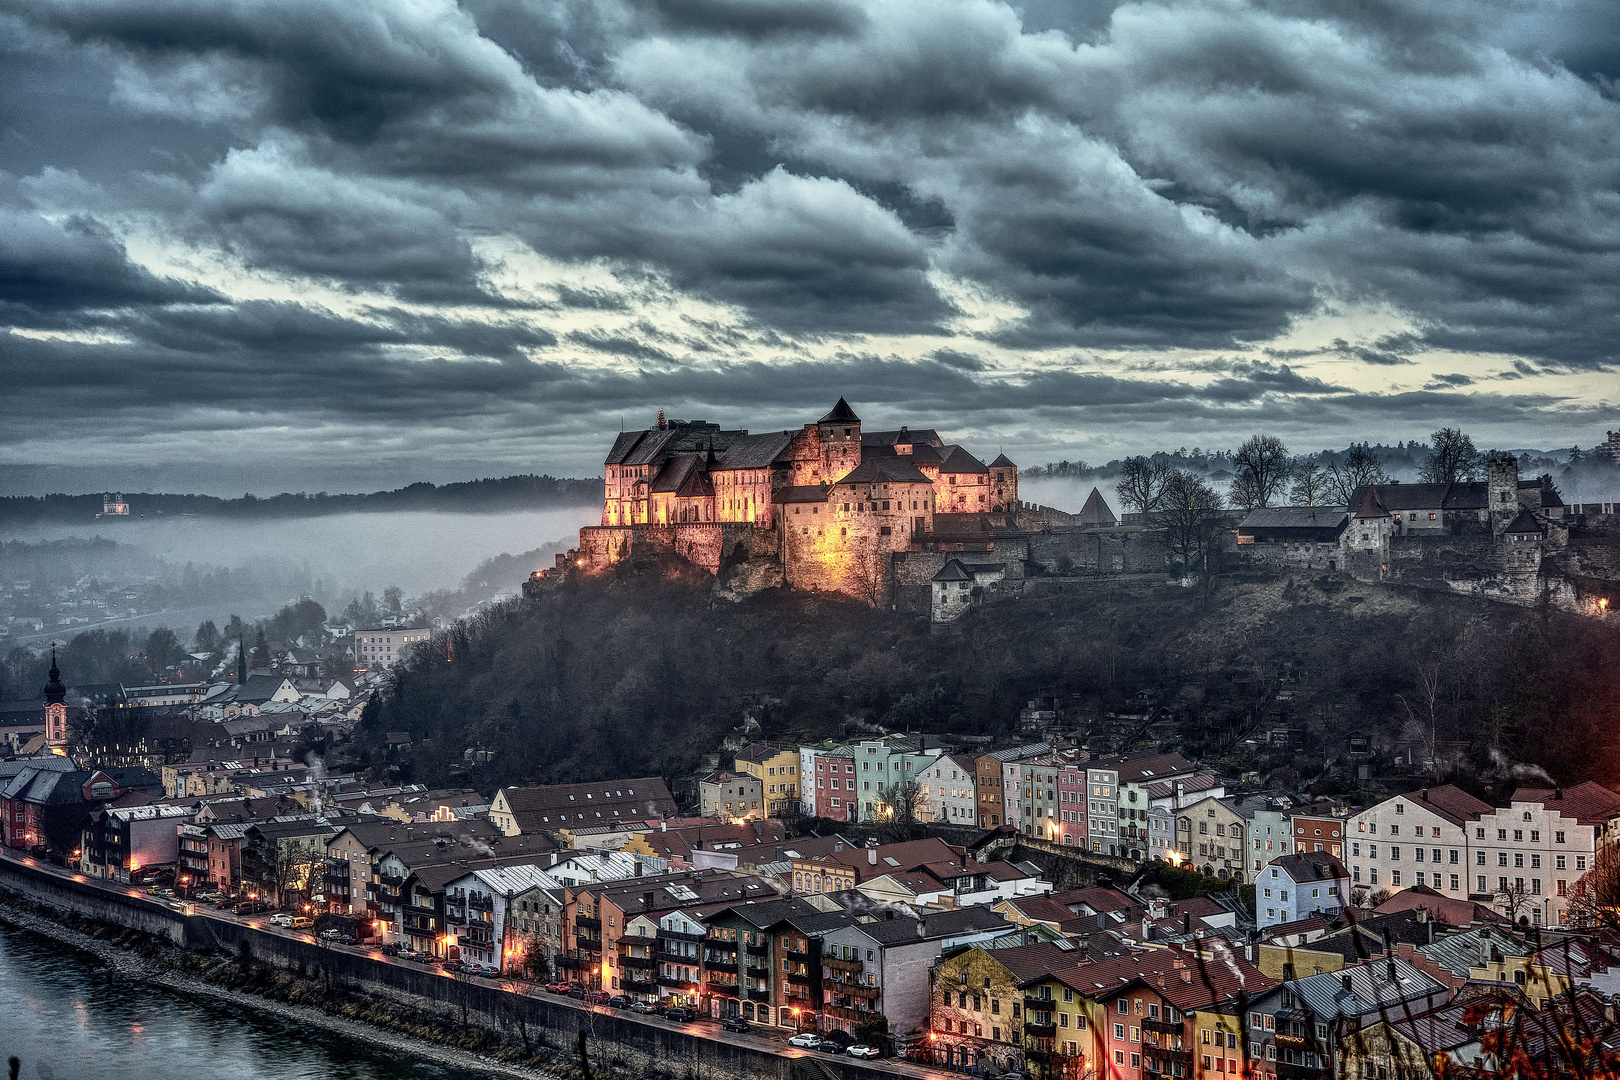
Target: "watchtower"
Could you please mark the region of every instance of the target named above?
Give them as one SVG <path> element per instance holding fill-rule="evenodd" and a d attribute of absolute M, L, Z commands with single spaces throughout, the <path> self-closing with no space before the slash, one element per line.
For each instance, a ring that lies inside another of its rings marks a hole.
<path fill-rule="evenodd" d="M 1521 508 L 1518 493 L 1518 461 L 1513 455 L 1504 453 L 1492 453 L 1487 458 L 1485 464 L 1488 494 L 1488 510 L 1493 534 L 1500 535 L 1518 514 Z"/>

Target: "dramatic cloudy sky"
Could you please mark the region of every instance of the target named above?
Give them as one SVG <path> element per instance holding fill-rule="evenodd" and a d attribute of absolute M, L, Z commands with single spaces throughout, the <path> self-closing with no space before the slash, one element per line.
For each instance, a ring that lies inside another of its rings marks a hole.
<path fill-rule="evenodd" d="M 873 423 L 926 425 L 1026 464 L 1177 446 L 1226 446 L 1264 428 L 1301 450 L 1362 439 L 1405 440 L 1460 422 L 1485 446 L 1589 445 L 1620 420 L 1620 5 L 1610 0 L 1169 0 L 1165 3 L 799 0 L 0 0 L 0 466 L 5 486 L 349 487 L 515 471 L 596 472 L 611 432 L 666 411 L 768 430 L 812 420 L 842 393 Z"/>

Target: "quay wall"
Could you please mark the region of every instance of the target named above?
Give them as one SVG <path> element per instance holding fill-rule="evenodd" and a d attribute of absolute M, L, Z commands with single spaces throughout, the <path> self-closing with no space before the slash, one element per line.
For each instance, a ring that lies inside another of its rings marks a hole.
<path fill-rule="evenodd" d="M 676 1027 L 618 1010 L 591 1008 L 568 998 L 530 994 L 525 984 L 453 976 L 438 968 L 395 962 L 362 951 L 326 945 L 314 939 L 261 929 L 233 920 L 179 910 L 157 899 L 0 857 L 0 890 L 64 911 L 159 936 L 185 948 L 251 958 L 259 963 L 449 1016 L 513 1037 L 525 1026 L 531 1039 L 567 1050 L 575 1046 L 582 1030 L 594 1062 L 617 1064 L 643 1076 L 703 1077 L 715 1080 L 871 1080 L 898 1075 L 882 1063 L 822 1056 L 788 1056 Z M 908 1063 L 908 1076 L 925 1072 Z"/>

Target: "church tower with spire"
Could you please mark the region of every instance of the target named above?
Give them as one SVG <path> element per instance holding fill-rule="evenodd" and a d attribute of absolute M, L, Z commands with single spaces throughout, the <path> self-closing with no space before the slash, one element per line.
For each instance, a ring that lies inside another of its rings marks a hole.
<path fill-rule="evenodd" d="M 61 680 L 55 649 L 53 645 L 51 667 L 48 674 L 50 679 L 42 691 L 44 699 L 47 743 L 52 753 L 66 756 L 68 744 L 67 708 L 65 704 L 66 689 Z"/>

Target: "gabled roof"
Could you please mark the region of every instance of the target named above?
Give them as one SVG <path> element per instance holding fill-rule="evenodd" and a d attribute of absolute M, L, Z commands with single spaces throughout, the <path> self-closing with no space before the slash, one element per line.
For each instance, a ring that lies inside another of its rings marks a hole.
<path fill-rule="evenodd" d="M 770 432 L 761 434 L 742 436 L 734 441 L 718 459 L 715 467 L 717 471 L 766 468 L 772 465 L 788 447 L 792 440 L 790 432 Z"/>
<path fill-rule="evenodd" d="M 1409 792 L 1399 797 L 1430 811 L 1458 826 L 1481 815 L 1493 812 L 1494 808 L 1453 785 L 1443 785 Z"/>
<path fill-rule="evenodd" d="M 702 460 L 698 455 L 684 453 L 673 455 L 667 459 L 654 476 L 648 488 L 653 492 L 671 493 L 678 491 L 691 473 L 697 470 Z"/>
<path fill-rule="evenodd" d="M 990 463 L 990 468 L 1012 468 L 1016 469 L 1017 467 L 1004 453 L 1000 453 L 995 460 Z"/>
<path fill-rule="evenodd" d="M 1443 510 L 1474 510 L 1483 509 L 1488 506 L 1489 490 L 1487 482 L 1460 482 L 1452 484 L 1444 499 Z"/>
<path fill-rule="evenodd" d="M 609 465 L 620 464 L 641 438 L 648 433 L 644 430 L 638 431 L 627 431 L 619 433 L 604 462 Z"/>
<path fill-rule="evenodd" d="M 961 446 L 953 445 L 945 448 L 948 452 L 940 466 L 940 473 L 968 474 L 987 473 L 989 468 Z"/>
<path fill-rule="evenodd" d="M 1078 516 L 1081 525 L 1117 525 L 1117 518 L 1097 487 L 1094 487 L 1089 495 Z"/>
<path fill-rule="evenodd" d="M 1359 1017 L 1377 1013 L 1445 989 L 1443 984 L 1399 956 L 1380 957 L 1368 963 L 1345 967 L 1337 972 L 1326 972 L 1290 981 L 1287 986 L 1317 1017 L 1325 1019 L 1337 1016 Z M 1392 969 L 1395 979 L 1389 978 Z"/>
<path fill-rule="evenodd" d="M 863 451 L 876 447 L 888 447 L 904 442 L 912 445 L 914 455 L 923 445 L 933 449 L 944 444 L 934 429 L 916 429 L 902 428 L 897 430 L 880 431 L 862 430 L 861 437 Z"/>
<path fill-rule="evenodd" d="M 1476 922 L 1505 922 L 1506 920 L 1487 906 L 1470 901 L 1449 898 L 1425 886 L 1410 886 L 1396 893 L 1373 910 L 1375 916 L 1390 915 L 1425 909 L 1432 915 L 1436 922 L 1450 926 L 1467 926 Z"/>
<path fill-rule="evenodd" d="M 859 423 L 860 419 L 855 413 L 844 398 L 840 397 L 831 411 L 820 419 L 817 423 Z"/>
<path fill-rule="evenodd" d="M 1509 533 L 1518 534 L 1533 533 L 1539 535 L 1542 531 L 1541 525 L 1528 509 L 1521 509 L 1517 515 L 1503 531 Z"/>
<path fill-rule="evenodd" d="M 1370 486 L 1365 489 L 1354 516 L 1358 520 L 1364 520 L 1384 518 L 1391 516 L 1380 501 L 1376 488 Z"/>
<path fill-rule="evenodd" d="M 621 463 L 628 466 L 651 465 L 676 435 L 676 429 L 672 429 L 643 431 L 643 436 L 625 456 Z"/>
<path fill-rule="evenodd" d="M 835 482 L 835 486 L 860 483 L 877 483 L 886 482 L 931 484 L 929 480 L 917 467 L 903 457 L 893 456 L 864 456 L 862 462 L 855 468 Z"/>
<path fill-rule="evenodd" d="M 1312 881 L 1331 881 L 1350 878 L 1350 874 L 1339 860 L 1326 852 L 1290 854 L 1273 860 L 1269 865 L 1278 868 L 1296 883 Z"/>
<path fill-rule="evenodd" d="M 953 558 L 948 560 L 938 573 L 931 579 L 936 582 L 943 582 L 970 581 L 971 577 L 958 559 Z"/>
<path fill-rule="evenodd" d="M 1593 781 L 1588 781 L 1572 787 L 1561 789 L 1520 788 L 1513 793 L 1511 802 L 1536 802 L 1551 810 L 1576 819 L 1583 825 L 1600 826 L 1620 816 L 1620 795 Z"/>
<path fill-rule="evenodd" d="M 1118 783 L 1123 784 L 1158 778 L 1172 778 L 1176 776 L 1191 775 L 1195 766 L 1179 753 L 1167 753 L 1136 756 L 1117 762 Z"/>
<path fill-rule="evenodd" d="M 1292 528 L 1337 529 L 1346 524 L 1349 514 L 1348 508 L 1343 506 L 1286 506 L 1257 508 L 1249 513 L 1240 524 L 1240 529 L 1269 528 Z"/>

